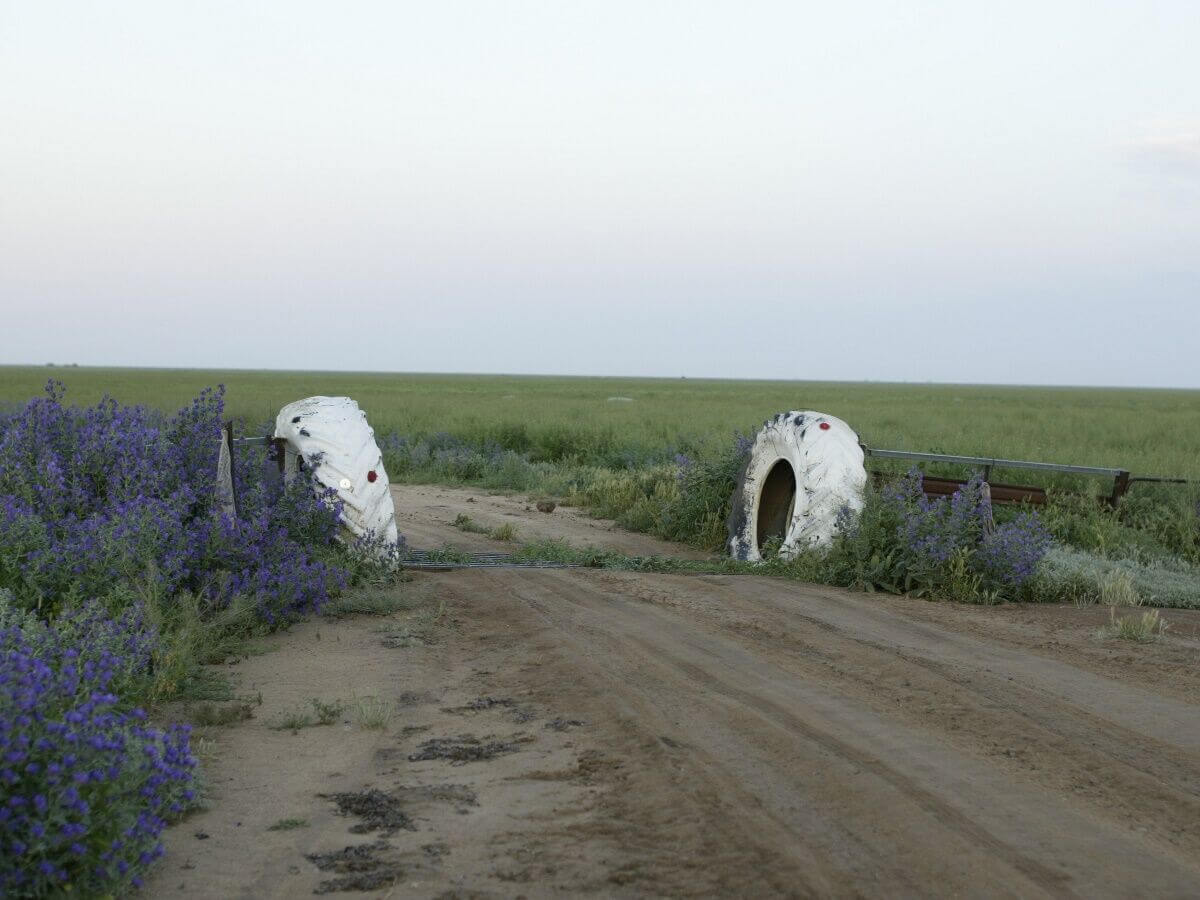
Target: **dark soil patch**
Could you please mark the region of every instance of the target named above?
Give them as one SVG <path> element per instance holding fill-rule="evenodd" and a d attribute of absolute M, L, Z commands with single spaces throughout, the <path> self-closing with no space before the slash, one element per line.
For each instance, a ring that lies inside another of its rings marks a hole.
<path fill-rule="evenodd" d="M 496 698 L 485 696 L 473 700 L 462 706 L 441 708 L 444 713 L 460 714 L 487 710 L 497 707 L 512 707 L 516 706 L 516 701 L 510 698 Z"/>
<path fill-rule="evenodd" d="M 355 816 L 364 820 L 349 829 L 351 833 L 366 833 L 379 830 L 385 835 L 390 835 L 401 829 L 413 831 L 417 830 L 416 826 L 405 812 L 401 803 L 395 796 L 376 789 L 366 791 L 338 793 L 330 795 L 319 795 L 333 800 L 337 804 L 340 815 Z"/>
<path fill-rule="evenodd" d="M 405 633 L 386 636 L 381 642 L 384 647 L 391 649 L 401 649 L 425 646 L 429 645 L 430 641 L 416 635 Z"/>
<path fill-rule="evenodd" d="M 416 752 L 408 756 L 409 761 L 433 760 L 442 759 L 451 761 L 456 764 L 488 760 L 520 749 L 519 745 L 529 739 L 513 741 L 482 740 L 471 735 L 465 734 L 456 737 L 431 739 L 421 744 Z"/>
<path fill-rule="evenodd" d="M 562 732 L 566 731 L 573 727 L 580 727 L 589 724 L 584 721 L 575 719 L 555 718 L 545 724 L 545 728 L 553 731 Z"/>
<path fill-rule="evenodd" d="M 321 854 L 310 854 L 305 857 L 323 872 L 335 872 L 342 876 L 321 882 L 314 892 L 319 895 L 344 891 L 369 891 L 387 887 L 404 878 L 407 872 L 403 866 L 380 858 L 379 854 L 392 848 L 386 841 L 378 841 L 372 844 L 348 846 L 339 851 Z"/>
<path fill-rule="evenodd" d="M 496 698 L 489 696 L 484 696 L 471 701 L 465 705 L 454 707 L 442 707 L 442 712 L 460 715 L 468 715 L 499 708 L 510 710 L 513 721 L 519 724 L 523 724 L 537 717 L 537 712 L 527 707 L 520 707 L 513 698 Z"/>
<path fill-rule="evenodd" d="M 403 691 L 398 695 L 396 702 L 398 706 L 414 706 L 435 703 L 438 699 L 428 692 Z"/>

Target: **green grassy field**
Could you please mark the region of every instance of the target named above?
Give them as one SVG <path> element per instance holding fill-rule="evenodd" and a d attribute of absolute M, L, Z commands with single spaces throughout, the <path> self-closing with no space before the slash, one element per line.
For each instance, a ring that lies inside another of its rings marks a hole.
<path fill-rule="evenodd" d="M 750 432 L 780 410 L 810 408 L 837 415 L 854 427 L 868 446 L 1127 468 L 1135 473 L 1200 478 L 1200 391 L 855 383 L 449 375 L 119 369 L 115 368 L 0 367 L 0 403 L 20 403 L 39 393 L 48 377 L 65 382 L 68 402 L 90 404 L 106 393 L 123 402 L 178 409 L 206 385 L 226 384 L 228 413 L 251 422 L 268 421 L 287 402 L 315 394 L 350 395 L 360 402 L 378 433 L 396 432 L 413 438 L 444 431 L 468 441 L 495 439 L 505 445 L 552 446 L 558 455 L 585 455 L 598 448 L 610 454 L 625 450 L 647 455 L 675 449 L 705 451 L 729 444 L 734 431 Z"/>

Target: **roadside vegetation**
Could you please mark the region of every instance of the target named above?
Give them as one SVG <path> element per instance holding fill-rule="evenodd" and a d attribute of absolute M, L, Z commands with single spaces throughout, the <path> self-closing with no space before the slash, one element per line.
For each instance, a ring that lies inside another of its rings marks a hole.
<path fill-rule="evenodd" d="M 869 489 L 863 516 L 826 554 L 807 554 L 778 568 L 780 573 L 825 583 L 977 602 L 1015 601 L 1097 602 L 1104 578 L 1122 572 L 1149 605 L 1200 608 L 1200 497 L 1193 486 L 1140 486 L 1115 509 L 1100 502 L 1095 480 L 1063 479 L 1049 484 L 1049 501 L 1044 507 L 993 507 L 995 531 L 985 528 L 986 513 L 975 481 L 953 498 L 926 501 L 913 474 L 892 468 L 883 486 Z M 381 438 L 389 473 L 395 480 L 459 484 L 548 494 L 632 529 L 714 552 L 724 549 L 729 502 L 751 441 L 738 433 L 722 449 L 692 456 L 681 453 L 639 468 L 617 469 L 571 458 L 548 462 L 495 445 L 477 447 L 449 434 L 414 441 L 392 435 Z"/>
<path fill-rule="evenodd" d="M 0 796 L 0 896 L 124 896 L 162 852 L 161 829 L 197 801 L 197 762 L 188 725 L 158 723 L 165 701 L 182 700 L 192 721 L 218 727 L 254 714 L 202 666 L 221 661 L 251 637 L 329 607 L 333 598 L 354 582 L 385 578 L 388 567 L 365 546 L 344 547 L 333 540 L 341 511 L 332 494 L 317 495 L 301 480 L 286 489 L 262 478 L 262 465 L 247 455 L 236 468 L 239 514 L 221 511 L 213 488 L 223 403 L 222 390 L 206 391 L 173 416 L 105 399 L 90 408 L 65 405 L 62 386 L 52 382 L 44 395 L 0 417 Z M 341 706 L 314 701 L 311 720 L 323 724 L 341 714 Z"/>

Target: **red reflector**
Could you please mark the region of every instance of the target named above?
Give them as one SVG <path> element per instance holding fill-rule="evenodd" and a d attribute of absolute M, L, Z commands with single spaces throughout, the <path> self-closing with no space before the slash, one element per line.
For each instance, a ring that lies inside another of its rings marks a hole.
<path fill-rule="evenodd" d="M 377 473 L 373 470 L 369 470 L 367 474 L 367 478 L 368 482 L 373 483 L 377 480 Z"/>
<path fill-rule="evenodd" d="M 821 430 L 829 430 L 831 426 L 828 422 L 821 422 L 819 426 Z"/>

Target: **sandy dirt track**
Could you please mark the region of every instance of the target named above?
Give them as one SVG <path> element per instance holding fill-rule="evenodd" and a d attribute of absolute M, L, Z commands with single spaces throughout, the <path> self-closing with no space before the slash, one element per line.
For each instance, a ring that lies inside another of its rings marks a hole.
<path fill-rule="evenodd" d="M 471 552 L 502 552 L 513 548 L 513 543 L 493 540 L 486 535 L 460 531 L 450 526 L 459 514 L 466 515 L 477 525 L 490 529 L 510 523 L 517 529 L 517 542 L 563 539 L 574 546 L 596 546 L 631 555 L 666 555 L 691 559 L 704 559 L 708 556 L 691 548 L 622 529 L 610 520 L 594 518 L 575 508 L 559 506 L 550 515 L 537 512 L 534 497 L 521 494 L 496 494 L 435 485 L 393 485 L 392 491 L 397 513 L 397 525 L 410 546 L 421 549 L 437 549 L 447 544 Z"/>
<path fill-rule="evenodd" d="M 410 588 L 445 608 L 422 639 L 404 640 L 405 616 L 309 623 L 273 639 L 274 651 L 238 663 L 242 689 L 264 693 L 255 719 L 219 733 L 210 766 L 214 806 L 169 831 L 168 856 L 150 884 L 152 896 L 236 897 L 303 896 L 378 872 L 384 882 L 357 896 L 473 897 L 612 896 L 847 896 L 1192 897 L 1200 889 L 1200 616 L 1169 610 L 1173 637 L 1150 647 L 1103 641 L 1094 636 L 1107 611 L 1054 607 L 965 607 L 859 594 L 765 578 L 668 576 L 586 570 L 477 570 L 418 575 Z M 272 718 L 313 696 L 344 699 L 370 693 L 401 704 L 387 730 L 375 731 L 347 722 L 291 733 L 267 728 Z M 447 525 L 470 493 L 400 488 L 424 545 L 484 549 Z M 352 832 L 362 817 L 337 815 L 332 794 L 376 789 L 411 821 L 389 834 Z M 464 762 L 419 758 L 430 739 L 464 736 L 498 751 L 494 758 Z M 592 543 L 648 543 L 600 526 Z M 527 537 L 561 511 L 516 518 Z M 361 846 L 321 871 L 305 855 L 327 854 Z M 266 829 L 288 815 L 306 818 L 310 825 L 287 832 Z"/>

